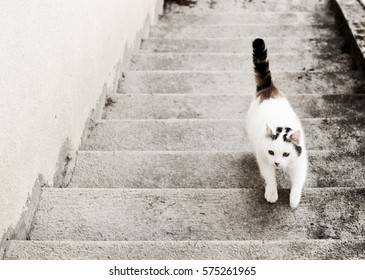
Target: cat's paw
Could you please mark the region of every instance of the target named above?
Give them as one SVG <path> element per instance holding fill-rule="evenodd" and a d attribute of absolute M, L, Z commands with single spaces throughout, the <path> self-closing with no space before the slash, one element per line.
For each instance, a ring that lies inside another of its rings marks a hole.
<path fill-rule="evenodd" d="M 273 203 L 275 203 L 276 202 L 278 198 L 278 194 L 277 190 L 266 190 L 265 193 L 265 198 L 268 202 Z"/>
<path fill-rule="evenodd" d="M 296 208 L 298 207 L 300 202 L 301 197 L 300 193 L 299 195 L 297 194 L 291 194 L 290 197 L 290 204 L 291 208 Z"/>

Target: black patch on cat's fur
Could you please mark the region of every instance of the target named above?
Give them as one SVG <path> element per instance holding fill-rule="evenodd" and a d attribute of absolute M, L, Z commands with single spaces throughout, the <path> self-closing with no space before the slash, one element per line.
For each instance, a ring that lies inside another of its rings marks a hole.
<path fill-rule="evenodd" d="M 299 157 L 301 155 L 302 151 L 302 150 L 301 146 L 300 146 L 293 144 L 298 155 Z"/>
<path fill-rule="evenodd" d="M 291 130 L 291 128 L 280 127 L 280 126 L 276 128 L 275 134 L 273 134 L 271 135 L 271 139 L 274 140 L 278 139 L 280 135 L 283 131 L 285 128 L 285 131 L 288 131 L 288 129 Z M 284 136 L 284 142 L 286 138 L 286 133 Z"/>
<path fill-rule="evenodd" d="M 274 140 L 278 139 L 279 136 L 283 129 L 282 127 L 277 127 L 276 130 L 276 134 L 272 134 L 271 136 L 272 140 Z"/>
<path fill-rule="evenodd" d="M 289 132 L 292 130 L 290 127 L 286 127 L 285 130 L 285 135 L 284 133 L 283 138 L 284 142 L 286 142 L 290 143 L 291 142 L 289 138 L 287 137 Z"/>
<path fill-rule="evenodd" d="M 279 133 L 275 133 L 277 134 L 272 134 L 271 137 L 272 140 L 276 140 L 279 136 Z"/>

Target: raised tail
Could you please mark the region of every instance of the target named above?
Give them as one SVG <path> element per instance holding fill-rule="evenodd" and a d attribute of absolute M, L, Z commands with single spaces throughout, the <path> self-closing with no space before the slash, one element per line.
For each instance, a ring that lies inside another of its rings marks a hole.
<path fill-rule="evenodd" d="M 252 46 L 253 44 L 253 60 L 256 82 L 256 88 L 257 92 L 263 90 L 272 86 L 272 78 L 271 73 L 269 67 L 269 62 L 267 58 L 267 49 L 266 49 L 264 40 L 260 38 L 258 38 L 253 41 Z"/>

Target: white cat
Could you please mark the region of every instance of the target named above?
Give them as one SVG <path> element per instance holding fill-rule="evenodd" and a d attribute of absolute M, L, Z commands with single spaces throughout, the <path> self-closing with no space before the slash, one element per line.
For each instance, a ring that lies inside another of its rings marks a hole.
<path fill-rule="evenodd" d="M 299 205 L 303 186 L 305 182 L 308 166 L 308 162 L 303 129 L 299 120 L 283 93 L 277 89 L 272 80 L 265 44 L 262 39 L 255 39 L 253 42 L 253 58 L 257 89 L 257 91 L 250 106 L 247 117 L 247 129 L 248 137 L 257 159 L 261 174 L 265 181 L 265 198 L 268 202 L 273 203 L 277 201 L 278 197 L 276 177 L 276 169 L 283 169 L 288 172 L 292 183 L 290 195 L 290 207 L 295 208 Z"/>

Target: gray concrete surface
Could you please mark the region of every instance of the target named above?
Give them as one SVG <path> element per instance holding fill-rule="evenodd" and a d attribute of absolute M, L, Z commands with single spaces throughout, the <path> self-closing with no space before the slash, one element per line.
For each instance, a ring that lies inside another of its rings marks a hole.
<path fill-rule="evenodd" d="M 335 5 L 340 15 L 338 17 L 341 23 L 341 29 L 345 36 L 348 42 L 349 48 L 353 53 L 358 65 L 365 71 L 365 25 L 364 14 L 365 8 L 360 2 L 362 1 L 336 0 L 337 5 Z M 364 1 L 361 2 L 364 3 Z"/>
<path fill-rule="evenodd" d="M 337 34 L 335 26 L 330 24 L 310 25 L 307 26 L 291 24 L 285 25 L 254 25 L 198 25 L 194 26 L 190 25 L 168 25 L 162 26 L 156 25 L 151 28 L 150 36 L 171 39 L 204 38 L 220 38 L 243 37 L 254 39 L 258 37 L 271 37 L 274 33 L 276 37 L 283 37 L 288 36 L 288 34 L 303 38 L 322 38 L 331 37 Z"/>
<path fill-rule="evenodd" d="M 253 96 L 243 95 L 228 95 L 176 94 L 141 94 L 137 95 L 114 95 L 110 97 L 116 102 L 105 108 L 104 118 L 107 119 L 241 119 L 246 117 L 247 111 Z M 297 114 L 301 118 L 309 118 L 356 117 L 365 117 L 365 110 L 362 109 L 365 103 L 365 95 L 317 95 L 299 95 L 297 96 L 289 95 L 288 99 Z"/>
<path fill-rule="evenodd" d="M 163 52 L 196 53 L 202 53 L 206 52 L 211 53 L 228 53 L 241 53 L 252 54 L 252 40 L 247 38 L 221 38 L 199 39 L 175 39 L 153 38 L 148 38 L 142 42 L 141 48 L 140 52 L 145 53 L 155 52 L 159 53 Z M 270 53 L 270 54 L 279 53 L 293 53 L 298 52 L 298 47 L 300 47 L 302 52 L 309 52 L 313 49 L 317 49 L 318 53 L 327 52 L 333 54 L 342 52 L 341 50 L 344 44 L 344 39 L 335 36 L 332 38 L 322 38 L 318 39 L 312 38 L 284 37 L 279 38 L 275 37 L 269 38 L 265 38 L 265 43 Z"/>
<path fill-rule="evenodd" d="M 119 93 L 137 94 L 140 93 L 187 93 L 210 94 L 241 94 L 253 96 L 255 90 L 254 77 L 253 73 L 221 71 L 200 72 L 194 71 L 128 71 L 124 76 L 118 90 Z M 318 72 L 305 70 L 297 72 L 279 72 L 271 71 L 278 87 L 287 95 L 296 94 L 342 94 L 365 93 L 365 82 L 362 73 L 354 71 L 338 72 Z"/>
<path fill-rule="evenodd" d="M 311 188 L 304 191 L 300 207 L 295 210 L 290 209 L 288 190 L 280 190 L 278 203 L 268 204 L 263 195 L 264 189 L 106 189 L 74 189 L 44 189 L 30 236 L 30 240 L 48 240 L 133 241 L 216 240 L 290 240 L 335 239 L 355 240 L 363 237 L 363 229 L 361 225 L 365 218 L 365 190 L 344 188 L 326 189 Z"/>
<path fill-rule="evenodd" d="M 323 12 L 328 12 L 331 0 L 324 0 L 320 1 L 316 0 L 306 0 L 305 3 L 301 0 L 277 0 L 275 1 L 259 0 L 252 1 L 248 0 L 225 0 L 205 1 L 197 0 L 197 5 L 187 6 L 172 5 L 169 10 L 170 13 L 177 14 L 183 13 L 186 14 L 203 14 L 201 13 L 208 14 L 235 13 L 241 14 L 242 13 L 246 14 L 252 12 L 265 12 L 269 11 L 274 12 L 314 12 L 318 13 Z"/>
<path fill-rule="evenodd" d="M 202 71 L 241 71 L 252 74 L 252 54 L 200 53 L 182 53 L 141 53 L 132 56 L 131 70 L 179 70 Z M 311 71 L 348 71 L 352 69 L 353 65 L 348 54 L 344 54 L 340 55 L 308 53 L 300 54 L 270 54 L 270 67 L 273 72 L 280 72 Z"/>
<path fill-rule="evenodd" d="M 161 151 L 239 151 L 250 149 L 245 130 L 245 121 L 237 119 L 233 120 L 227 120 L 223 119 L 215 120 L 201 120 L 197 119 L 181 120 L 174 119 L 170 120 L 107 120 L 99 121 L 91 131 L 87 141 L 81 148 L 81 150 L 101 150 L 110 151 L 114 150 Z M 348 150 L 353 151 L 364 147 L 363 139 L 365 132 L 363 129 L 365 118 L 353 118 L 347 119 L 335 118 L 325 119 L 316 118 L 301 120 L 306 134 L 306 145 L 308 150 Z"/>
<path fill-rule="evenodd" d="M 252 13 L 212 14 L 167 14 L 163 16 L 157 26 L 169 26 L 174 24 L 179 25 L 232 25 L 239 24 L 243 25 L 252 24 L 263 24 L 272 25 L 276 24 L 285 25 L 311 25 L 320 23 L 323 24 L 335 24 L 334 14 L 322 12 L 323 13 L 299 12 L 250 12 Z"/>
<path fill-rule="evenodd" d="M 172 241 L 148 241 L 144 242 L 106 241 L 98 241 L 94 242 L 82 241 L 11 241 L 7 254 L 6 259 L 10 260 L 25 259 L 33 259 L 37 260 L 50 259 L 61 259 L 91 260 L 95 259 L 104 260 L 132 259 L 135 260 L 158 260 L 173 259 L 177 260 L 186 259 L 201 259 L 206 260 L 213 259 L 217 260 L 246 259 L 270 260 L 274 259 L 293 260 L 306 260 L 310 259 L 317 260 L 332 260 L 365 259 L 365 240 L 359 240 L 344 241 L 340 240 L 327 240 L 286 241 L 288 240 L 271 241 Z"/>
<path fill-rule="evenodd" d="M 86 151 L 78 153 L 78 160 L 72 182 L 68 187 L 75 188 L 181 188 L 185 189 L 194 188 L 261 188 L 265 185 L 259 173 L 255 158 L 251 152 L 143 152 L 116 152 Z M 309 170 L 305 188 L 327 188 L 344 187 L 349 188 L 362 187 L 365 183 L 365 178 L 363 174 L 363 167 L 365 163 L 364 153 L 360 152 L 356 153 L 332 151 L 309 151 Z M 290 186 L 289 179 L 279 171 L 278 180 L 280 187 L 286 188 Z"/>

